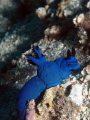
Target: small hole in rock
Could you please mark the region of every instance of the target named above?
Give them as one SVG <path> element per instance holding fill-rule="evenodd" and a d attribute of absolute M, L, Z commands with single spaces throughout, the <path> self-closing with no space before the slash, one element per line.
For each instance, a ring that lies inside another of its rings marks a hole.
<path fill-rule="evenodd" d="M 71 85 L 67 86 L 67 87 L 65 91 L 65 95 L 68 97 L 71 91 L 72 87 L 72 85 Z"/>
<path fill-rule="evenodd" d="M 49 103 L 46 103 L 46 106 L 49 107 Z"/>

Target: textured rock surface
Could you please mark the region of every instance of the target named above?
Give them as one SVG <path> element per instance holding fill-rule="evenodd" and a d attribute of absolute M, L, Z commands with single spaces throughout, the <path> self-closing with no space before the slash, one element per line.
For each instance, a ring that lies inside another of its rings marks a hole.
<path fill-rule="evenodd" d="M 29 102 L 28 100 L 26 112 L 25 120 L 35 120 L 35 115 L 36 117 L 35 112 L 35 101 L 34 100 L 30 100 Z"/>
<path fill-rule="evenodd" d="M 39 114 L 43 116 L 50 112 L 51 110 L 52 112 L 52 106 L 53 108 L 52 102 L 55 96 L 56 90 L 54 89 L 57 89 L 53 87 L 51 88 L 46 90 L 44 95 L 43 98 L 42 102 L 38 104 L 37 108 L 39 112 Z M 57 86 L 57 88 L 58 88 L 58 87 Z"/>
<path fill-rule="evenodd" d="M 38 17 L 42 19 L 46 17 L 44 16 L 48 15 L 46 13 L 46 9 L 42 7 L 40 9 L 39 7 L 36 11 L 36 14 Z"/>
<path fill-rule="evenodd" d="M 65 0 L 67 1 L 62 1 L 58 4 L 57 15 L 59 17 L 63 17 L 63 16 L 67 17 L 71 16 L 77 12 L 79 10 L 77 9 L 82 9 L 82 5 L 81 7 L 82 1 L 80 0 Z"/>

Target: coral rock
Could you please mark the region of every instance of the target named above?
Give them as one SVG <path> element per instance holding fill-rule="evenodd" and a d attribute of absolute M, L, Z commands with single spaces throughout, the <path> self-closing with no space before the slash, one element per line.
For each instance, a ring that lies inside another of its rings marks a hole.
<path fill-rule="evenodd" d="M 87 65 L 86 67 L 86 71 L 89 75 L 90 73 L 90 65 Z"/>
<path fill-rule="evenodd" d="M 49 39 L 48 40 L 56 38 L 57 40 L 59 38 L 61 33 L 62 27 L 58 26 L 54 26 L 56 25 L 52 26 L 51 28 L 47 28 L 44 32 L 45 34 L 45 38 Z"/>
<path fill-rule="evenodd" d="M 80 24 L 81 23 L 85 20 L 84 14 L 83 13 L 81 14 L 78 16 L 77 16 L 73 19 L 73 23 L 76 25 Z"/>
<path fill-rule="evenodd" d="M 51 111 L 52 111 L 52 103 L 53 99 L 55 96 L 55 88 L 58 88 L 56 87 L 58 86 L 47 89 L 43 98 L 42 102 L 38 104 L 37 108 L 41 116 L 42 115 L 43 115 Z"/>
<path fill-rule="evenodd" d="M 46 0 L 46 3 L 49 4 L 50 4 L 56 0 Z"/>
<path fill-rule="evenodd" d="M 90 9 L 90 0 L 87 4 L 87 8 Z"/>
<path fill-rule="evenodd" d="M 36 120 L 35 117 L 35 101 L 33 100 L 29 100 L 31 101 L 28 101 L 26 112 L 26 115 L 25 120 Z"/>
<path fill-rule="evenodd" d="M 82 106 L 83 100 L 82 92 L 83 86 L 82 84 L 74 84 L 76 85 L 72 85 L 72 89 L 70 95 L 69 96 L 73 102 L 80 106 L 81 104 Z"/>
<path fill-rule="evenodd" d="M 87 87 L 89 86 L 85 85 L 83 89 L 83 94 L 84 96 L 88 95 L 88 88 Z"/>
<path fill-rule="evenodd" d="M 46 14 L 47 16 L 46 9 L 43 7 L 41 7 L 37 9 L 36 12 L 37 16 L 41 19 L 45 18 Z"/>

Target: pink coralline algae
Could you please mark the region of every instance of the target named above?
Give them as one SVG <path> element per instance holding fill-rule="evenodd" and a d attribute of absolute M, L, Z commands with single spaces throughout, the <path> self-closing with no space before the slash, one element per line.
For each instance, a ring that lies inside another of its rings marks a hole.
<path fill-rule="evenodd" d="M 61 103 L 65 103 L 65 100 L 61 99 L 58 101 Z"/>
<path fill-rule="evenodd" d="M 35 120 L 35 102 L 33 98 L 32 100 L 28 101 L 26 112 L 25 120 Z"/>

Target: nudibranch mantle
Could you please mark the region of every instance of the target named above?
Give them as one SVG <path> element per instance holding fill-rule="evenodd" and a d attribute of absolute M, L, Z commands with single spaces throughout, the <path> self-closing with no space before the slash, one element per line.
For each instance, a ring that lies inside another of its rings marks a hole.
<path fill-rule="evenodd" d="M 28 100 L 32 100 L 32 99 L 36 100 L 45 89 L 55 86 L 61 83 L 63 79 L 64 79 L 68 78 L 71 73 L 72 73 L 72 70 L 76 70 L 81 67 L 80 66 L 80 65 L 75 57 L 75 50 L 76 49 L 72 48 L 72 52 L 71 53 L 69 49 L 67 52 L 67 57 L 64 58 L 64 57 L 59 58 L 54 61 L 48 62 L 45 57 L 41 54 L 40 49 L 39 47 L 33 47 L 34 50 L 37 56 L 37 58 L 34 57 L 30 55 L 25 55 L 28 59 L 28 61 L 32 64 L 36 64 L 38 67 L 37 72 L 37 76 L 34 77 L 29 80 L 23 87 L 20 91 L 18 96 L 17 105 L 18 115 L 19 113 L 19 118 L 20 120 L 24 120 L 26 112 L 26 103 Z"/>

